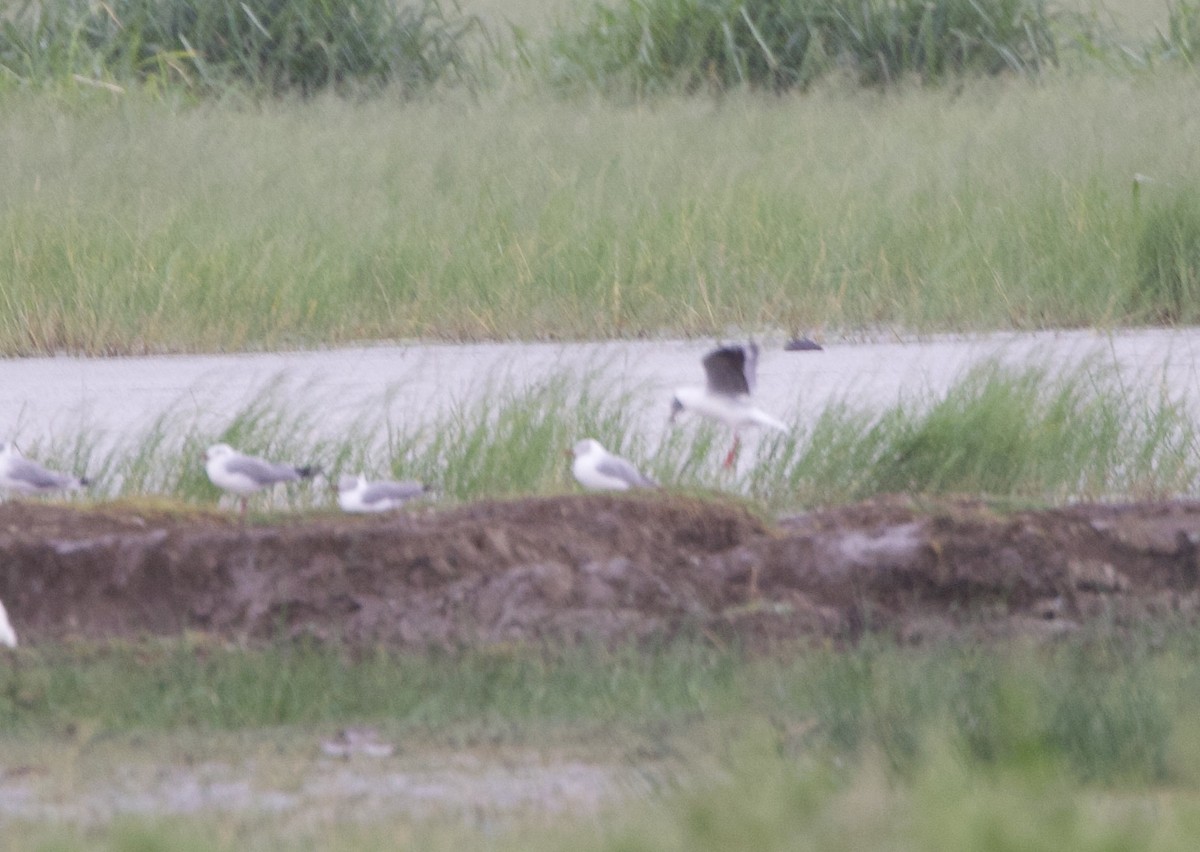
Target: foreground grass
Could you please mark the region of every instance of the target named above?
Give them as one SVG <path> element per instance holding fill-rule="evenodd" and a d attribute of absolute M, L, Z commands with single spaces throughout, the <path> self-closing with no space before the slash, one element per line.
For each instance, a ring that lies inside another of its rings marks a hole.
<path fill-rule="evenodd" d="M 324 99 L 246 106 L 181 107 L 167 100 L 93 92 L 42 98 L 10 93 L 0 137 L 0 353 L 194 351 L 325 345 L 366 339 L 599 338 L 649 334 L 702 335 L 744 329 L 984 329 L 1198 321 L 1190 254 L 1173 249 L 1191 230 L 1192 208 L 1175 200 L 1192 192 L 1200 155 L 1179 121 L 1181 106 L 1197 102 L 1197 77 L 1164 69 L 1145 76 L 1060 75 L 1036 85 L 1014 80 L 971 83 L 954 92 L 914 90 L 885 95 L 832 86 L 803 97 L 674 98 L 639 107 L 498 93 L 475 103 L 456 95 L 404 105 Z M 1151 177 L 1134 195 L 1134 175 Z"/>
<path fill-rule="evenodd" d="M 281 754 L 333 725 L 372 723 L 403 748 L 440 751 L 518 746 L 547 754 L 566 745 L 623 767 L 671 762 L 676 780 L 642 803 L 613 803 L 597 817 L 556 819 L 530 814 L 482 829 L 491 848 L 671 849 L 794 848 L 797 843 L 825 848 L 972 849 L 1185 849 L 1200 805 L 1196 757 L 1200 742 L 1200 644 L 1184 624 L 1145 634 L 1079 636 L 1045 646 L 941 645 L 912 650 L 874 641 L 846 651 L 812 648 L 770 658 L 690 641 L 654 648 L 549 650 L 529 648 L 447 655 L 369 653 L 358 657 L 312 646 L 230 650 L 184 644 L 22 649 L 0 677 L 1 755 L 27 755 L 65 742 L 119 761 L 122 741 L 131 756 L 160 732 L 185 736 L 194 755 L 229 731 Z M 127 819 L 90 828 L 35 824 L 32 833 L 75 849 L 99 843 L 118 848 L 227 848 L 262 848 L 282 842 L 325 848 L 384 848 L 401 840 L 434 848 L 484 842 L 479 831 L 456 819 L 420 821 L 400 814 L 365 823 L 346 816 L 318 825 L 258 813 Z"/>

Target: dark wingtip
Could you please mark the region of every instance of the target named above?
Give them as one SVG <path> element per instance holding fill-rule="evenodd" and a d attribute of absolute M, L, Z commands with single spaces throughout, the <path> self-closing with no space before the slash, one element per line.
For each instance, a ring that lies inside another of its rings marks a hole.
<path fill-rule="evenodd" d="M 79 477 L 79 483 L 80 487 L 86 487 L 91 486 L 92 482 L 89 478 L 85 477 Z"/>
<path fill-rule="evenodd" d="M 296 468 L 297 474 L 302 478 L 310 478 L 322 472 L 320 466 L 316 465 L 310 465 L 302 467 Z"/>
<path fill-rule="evenodd" d="M 823 351 L 823 347 L 808 337 L 797 337 L 787 342 L 784 347 L 784 351 Z"/>

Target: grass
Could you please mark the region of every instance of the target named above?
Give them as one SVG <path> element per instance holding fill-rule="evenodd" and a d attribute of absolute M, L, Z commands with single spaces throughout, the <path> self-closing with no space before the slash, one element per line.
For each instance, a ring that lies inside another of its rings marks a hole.
<path fill-rule="evenodd" d="M 864 3 L 829 0 L 735 3 L 718 0 L 628 0 L 622 3 L 595 3 L 581 24 L 566 25 L 549 40 L 546 74 L 565 87 L 639 92 L 753 87 L 778 91 L 807 86 L 824 76 L 842 74 L 864 85 L 890 85 L 907 78 L 933 83 L 970 76 L 1006 72 L 1034 74 L 1057 62 L 1058 34 L 1042 0 L 1005 0 L 984 6 L 965 0 L 949 0 Z"/>
<path fill-rule="evenodd" d="M 1101 368 L 1085 366 L 1057 375 L 1040 368 L 1011 369 L 987 362 L 968 373 L 941 398 L 908 402 L 880 413 L 858 412 L 837 403 L 827 408 L 797 437 L 769 445 L 745 483 L 749 492 L 775 505 L 789 498 L 801 504 L 845 502 L 884 493 L 977 494 L 1055 502 L 1120 497 L 1148 497 L 1195 492 L 1199 472 L 1196 429 L 1185 404 L 1164 387 L 1131 389 Z"/>
<path fill-rule="evenodd" d="M 290 0 L 248 3 L 220 0 L 203 4 L 186 0 L 114 0 L 101 6 L 74 0 L 27 0 L 13 4 L 0 21 L 0 67 L 6 84 L 40 89 L 67 78 L 118 93 L 124 85 L 141 85 L 153 90 L 172 88 L 222 97 L 237 85 L 253 93 L 310 95 L 330 88 L 347 94 L 389 87 L 405 93 L 425 88 L 447 77 L 470 77 L 463 41 L 476 22 L 444 12 L 435 0 L 400 5 L 389 0 L 355 0 L 333 4 L 319 0 Z"/>
<path fill-rule="evenodd" d="M 351 659 L 334 650 L 292 646 L 232 650 L 176 643 L 84 648 L 25 648 L 0 676 L 1 753 L 19 756 L 70 746 L 76 786 L 104 764 L 177 731 L 185 753 L 204 753 L 204 741 L 244 750 L 257 740 L 259 753 L 313 772 L 303 746 L 333 725 L 373 724 L 389 739 L 429 753 L 532 748 L 545 755 L 563 748 L 625 766 L 672 764 L 674 779 L 643 801 L 610 806 L 597 820 L 530 818 L 491 823 L 494 848 L 723 849 L 737 836 L 757 849 L 794 848 L 796 843 L 860 849 L 887 841 L 890 848 L 1182 848 L 1196 810 L 1200 646 L 1187 626 L 1164 624 L 1151 633 L 1083 635 L 1042 646 L 938 645 L 904 649 L 879 640 L 849 650 L 811 649 L 765 658 L 689 641 L 645 649 L 522 649 L 430 655 L 371 653 Z M 167 844 L 176 831 L 233 819 L 234 837 L 201 830 L 198 849 L 289 838 L 304 845 L 340 836 L 332 848 L 379 848 L 398 833 L 432 831 L 430 842 L 476 835 L 456 819 L 425 824 L 399 813 L 367 824 L 345 817 L 317 826 L 285 816 L 227 814 L 173 819 L 129 819 L 91 828 L 37 827 L 74 849 L 102 839 L 122 849 L 130 832 Z"/>
<path fill-rule="evenodd" d="M 749 436 L 736 474 L 720 468 L 729 438 L 725 430 L 700 420 L 648 432 L 640 412 L 662 405 L 643 391 L 606 386 L 598 380 L 557 375 L 523 389 L 500 387 L 472 403 L 460 403 L 415 425 L 395 426 L 382 414 L 331 435 L 322 430 L 320 391 L 285 394 L 282 378 L 252 396 L 253 401 L 224 421 L 195 420 L 195 413 L 166 412 L 128 442 L 104 447 L 87 431 L 60 435 L 21 447 L 26 454 L 52 466 L 84 473 L 92 479 L 91 499 L 159 497 L 211 505 L 221 497 L 202 472 L 203 450 L 221 440 L 249 453 L 321 467 L 327 480 L 362 471 L 370 478 L 420 479 L 433 487 L 442 503 L 569 492 L 577 489 L 565 451 L 582 436 L 594 437 L 672 489 L 734 493 L 777 512 L 834 504 L 891 493 L 984 495 L 996 500 L 1056 503 L 1084 499 L 1149 498 L 1196 493 L 1200 475 L 1199 439 L 1186 397 L 1165 386 L 1127 386 L 1116 374 L 1093 362 L 1062 371 L 986 362 L 967 373 L 942 395 L 911 398 L 881 410 L 852 407 L 836 400 L 794 424 L 792 433 Z M 333 493 L 319 483 L 280 489 L 254 500 L 259 509 L 328 509 Z"/>
<path fill-rule="evenodd" d="M 326 98 L 233 108 L 96 92 L 3 96 L 10 120 L 0 132 L 0 352 L 11 355 L 272 349 L 402 338 L 461 340 L 718 335 L 733 329 L 822 330 L 829 334 L 883 328 L 910 331 L 1105 326 L 1169 319 L 1182 325 L 1200 320 L 1194 301 L 1176 299 L 1172 288 L 1144 288 L 1138 257 L 1147 213 L 1193 191 L 1198 152 L 1179 125 L 1178 106 L 1193 97 L 1193 75 L 1161 69 L 1148 78 L 1106 73 L 1055 76 L 1036 85 L 1010 80 L 971 83 L 959 91 L 918 91 L 882 95 L 829 85 L 802 97 L 671 98 L 638 108 L 588 98 L 567 102 L 509 92 L 472 101 L 454 93 L 405 105 Z M 1153 177 L 1134 198 L 1135 174 Z"/>
<path fill-rule="evenodd" d="M 1192 192 L 1169 187 L 1162 190 L 1144 212 L 1140 224 L 1140 237 L 1137 247 L 1138 282 L 1131 295 L 1131 302 L 1149 314 L 1152 320 L 1165 323 L 1175 322 L 1189 311 L 1200 288 L 1200 249 L 1196 246 L 1200 237 L 1200 203 Z"/>

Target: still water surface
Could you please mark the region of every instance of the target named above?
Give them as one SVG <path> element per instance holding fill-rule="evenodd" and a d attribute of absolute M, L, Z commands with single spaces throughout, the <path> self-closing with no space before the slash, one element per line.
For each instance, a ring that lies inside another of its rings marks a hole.
<path fill-rule="evenodd" d="M 514 391 L 554 377 L 599 379 L 601 388 L 631 392 L 634 403 L 633 422 L 651 439 L 661 433 L 673 387 L 703 382 L 700 360 L 713 342 L 668 340 L 571 343 L 410 344 L 281 353 L 120 358 L 56 357 L 0 360 L 0 439 L 14 438 L 29 444 L 86 433 L 103 443 L 135 440 L 157 416 L 170 412 L 174 422 L 210 425 L 216 431 L 257 396 L 274 387 L 285 409 L 312 415 L 320 436 L 334 438 L 357 421 L 385 422 L 404 429 L 429 423 L 441 413 L 500 391 Z M 1153 384 L 1184 400 L 1200 414 L 1200 328 L 1106 332 L 1070 331 L 860 342 L 828 342 L 823 352 L 785 352 L 779 340 L 764 340 L 757 395 L 760 406 L 787 421 L 804 423 L 832 400 L 842 400 L 857 409 L 886 408 L 902 400 L 935 399 L 974 365 L 993 358 L 1014 366 L 1035 365 L 1063 370 L 1087 360 L 1110 369 L 1131 386 Z"/>

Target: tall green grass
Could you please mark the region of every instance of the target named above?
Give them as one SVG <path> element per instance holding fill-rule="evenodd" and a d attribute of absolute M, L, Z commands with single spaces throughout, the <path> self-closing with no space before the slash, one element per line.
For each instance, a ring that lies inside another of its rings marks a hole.
<path fill-rule="evenodd" d="M 1130 304 L 1135 308 L 1146 312 L 1152 321 L 1166 323 L 1194 321 L 1200 288 L 1200 195 L 1191 188 L 1168 188 L 1154 192 L 1155 197 L 1150 199 L 1140 221 L 1139 238 L 1136 249 L 1138 275 L 1131 293 Z"/>
<path fill-rule="evenodd" d="M 55 436 L 22 448 L 28 455 L 90 476 L 92 499 L 162 495 L 189 502 L 214 503 L 220 495 L 203 474 L 203 449 L 222 440 L 244 451 L 298 464 L 318 464 L 330 482 L 342 474 L 363 472 L 370 478 L 420 478 L 445 502 L 577 491 L 566 452 L 579 438 L 594 437 L 673 489 L 720 491 L 753 499 L 777 511 L 834 504 L 890 493 L 983 495 L 999 499 L 1044 502 L 1195 494 L 1200 483 L 1200 436 L 1189 412 L 1189 399 L 1165 387 L 1128 386 L 1117 374 L 1094 363 L 1059 371 L 1033 367 L 1011 368 L 989 361 L 966 374 L 943 395 L 912 398 L 883 409 L 856 408 L 835 400 L 822 410 L 807 413 L 788 435 L 765 434 L 747 442 L 738 473 L 731 474 L 720 465 L 728 443 L 728 431 L 702 422 L 648 430 L 640 412 L 662 406 L 637 389 L 620 389 L 587 377 L 554 376 L 524 388 L 500 387 L 471 404 L 461 403 L 416 424 L 394 424 L 368 416 L 335 437 L 321 431 L 319 391 L 301 393 L 309 408 L 283 398 L 281 378 L 224 422 L 201 422 L 169 410 L 128 443 L 106 446 L 87 432 Z M 313 509 L 332 506 L 332 490 L 321 481 L 278 490 L 255 500 L 259 508 Z"/>
<path fill-rule="evenodd" d="M 979 494 L 1053 501 L 1195 493 L 1200 477 L 1200 437 L 1186 403 L 1165 387 L 1128 387 L 1115 374 L 1093 365 L 1057 373 L 1041 368 L 1010 369 L 992 362 L 973 369 L 939 398 L 911 401 L 881 412 L 856 411 L 836 402 L 817 415 L 798 437 L 770 442 L 745 484 L 748 491 L 769 502 L 836 503 L 884 493 Z"/>
<path fill-rule="evenodd" d="M 761 657 L 691 639 L 656 648 L 524 648 L 448 653 L 368 651 L 356 656 L 332 646 L 282 645 L 255 649 L 229 649 L 180 641 L 96 647 L 48 646 L 19 651 L 19 663 L 0 672 L 0 715 L 8 738 L 48 733 L 81 724 L 106 733 L 188 729 L 237 731 L 288 725 L 376 722 L 442 739 L 485 728 L 511 743 L 549 741 L 554 733 L 599 732 L 614 724 L 629 733 L 649 733 L 668 723 L 681 727 L 681 742 L 662 745 L 681 749 L 689 727 L 700 721 L 699 733 L 738 717 L 776 721 L 775 736 L 785 753 L 854 761 L 881 758 L 888 773 L 903 778 L 944 747 L 978 770 L 1050 765 L 1081 781 L 1154 783 L 1198 780 L 1178 737 L 1198 733 L 1188 716 L 1200 701 L 1200 683 L 1193 669 L 1200 649 L 1184 623 L 1143 634 L 1081 636 L 1041 648 L 942 644 L 919 649 L 897 647 L 885 639 L 868 639 L 852 650 L 811 649 L 781 658 Z"/>
<path fill-rule="evenodd" d="M 909 79 L 939 81 L 1007 71 L 1033 75 L 1057 64 L 1060 52 L 1072 51 L 1093 65 L 1142 67 L 1161 61 L 1190 60 L 1192 3 L 1169 3 L 1168 22 L 1154 37 L 1100 26 L 1103 5 L 1037 0 L 998 0 L 985 4 L 962 0 L 849 2 L 845 0 L 794 0 L 740 4 L 717 0 L 631 0 L 622 4 L 570 5 L 559 0 L 513 5 L 476 0 L 467 15 L 431 0 L 400 3 L 389 0 L 256 0 L 252 2 L 179 0 L 121 0 L 100 4 L 74 0 L 19 0 L 0 17 L 0 85 L 46 90 L 81 85 L 117 93 L 134 86 L 167 98 L 178 92 L 226 97 L 239 92 L 278 95 L 332 90 L 344 94 L 427 91 L 440 80 L 501 88 L 513 83 L 643 91 L 748 86 L 779 90 L 808 84 L 832 73 L 874 86 Z"/>
<path fill-rule="evenodd" d="M 1163 72 L 1150 84 L 1106 77 L 1059 77 L 1036 86 L 1011 81 L 974 84 L 962 92 L 914 91 L 891 97 L 827 87 L 801 98 L 670 99 L 647 109 L 502 97 L 473 104 L 453 99 L 405 105 L 327 99 L 247 108 L 180 108 L 135 97 L 111 105 L 108 94 L 82 93 L 66 102 L 13 95 L 0 135 L 0 352 L 11 354 L 226 350 L 331 345 L 374 338 L 524 339 L 726 334 L 729 328 L 954 330 L 1109 325 L 1148 321 L 1162 309 L 1182 323 L 1197 321 L 1194 308 L 1176 309 L 1168 291 L 1149 291 L 1147 304 L 1129 298 L 1139 279 L 1140 218 L 1162 186 L 1194 187 L 1200 156 L 1179 123 L 1179 107 L 1194 100 L 1194 79 Z M 1135 205 L 1130 184 L 1138 173 L 1154 177 Z"/>
<path fill-rule="evenodd" d="M 551 79 L 568 86 L 639 92 L 702 88 L 759 87 L 775 90 L 806 86 L 831 73 L 845 74 L 868 86 L 890 84 L 911 77 L 932 83 L 971 74 L 993 74 L 1005 71 L 1033 74 L 1056 62 L 1058 37 L 1043 0 L 1003 0 L 985 5 L 967 0 L 893 0 L 889 2 L 854 2 L 850 0 L 794 0 L 740 3 L 721 0 L 628 0 L 620 4 L 595 3 L 581 24 L 566 24 L 550 38 L 546 63 Z"/>
<path fill-rule="evenodd" d="M 20 664 L 0 670 L 1 749 L 20 753 L 65 729 L 79 732 L 81 757 L 98 742 L 140 741 L 153 733 L 235 731 L 294 742 L 337 725 L 369 723 L 389 740 L 451 750 L 471 742 L 484 749 L 590 747 L 619 766 L 670 761 L 674 780 L 638 802 L 615 802 L 594 819 L 486 821 L 489 848 L 643 850 L 756 848 L 1039 849 L 1189 849 L 1197 783 L 1200 647 L 1186 625 L 1164 625 L 1152 634 L 1084 635 L 1045 646 L 938 645 L 914 650 L 876 641 L 843 652 L 817 648 L 773 658 L 686 643 L 638 650 L 534 649 L 442 655 L 371 654 L 350 660 L 330 650 L 292 647 L 231 651 L 182 645 L 21 650 Z M 368 824 L 299 824 L 290 816 L 223 814 L 73 829 L 40 825 L 35 832 L 83 833 L 66 847 L 76 849 L 84 838 L 137 836 L 163 843 L 181 828 L 234 819 L 237 830 L 200 848 L 241 848 L 328 833 L 327 848 L 384 848 L 412 818 L 403 813 Z M 471 846 L 482 841 L 471 828 L 430 825 L 431 841 L 450 835 Z"/>
<path fill-rule="evenodd" d="M 397 91 L 416 91 L 450 76 L 461 79 L 477 72 L 468 64 L 463 41 L 474 25 L 472 19 L 446 13 L 436 0 L 419 0 L 403 5 L 387 0 L 257 0 L 248 3 L 229 0 L 114 0 L 103 4 L 74 0 L 23 0 L 0 17 L 0 86 L 15 81 L 34 88 L 71 77 L 119 91 L 119 84 L 139 83 L 158 89 L 173 87 L 220 95 L 236 84 L 251 92 L 310 95 L 327 88 L 345 92 L 388 86 Z"/>

